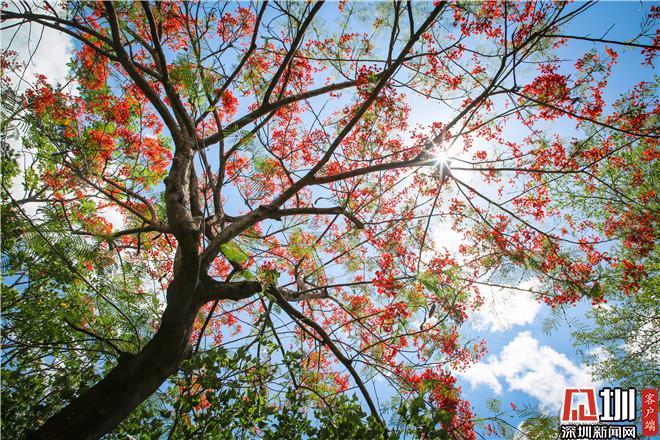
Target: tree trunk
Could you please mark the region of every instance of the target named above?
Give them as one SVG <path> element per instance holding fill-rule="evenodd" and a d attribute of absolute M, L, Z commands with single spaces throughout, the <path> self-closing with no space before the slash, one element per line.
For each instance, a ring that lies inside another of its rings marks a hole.
<path fill-rule="evenodd" d="M 167 378 L 178 371 L 182 362 L 191 354 L 190 340 L 195 318 L 204 300 L 204 290 L 198 290 L 200 278 L 199 239 L 200 235 L 199 222 L 193 217 L 192 212 L 201 212 L 199 204 L 192 162 L 194 141 L 189 138 L 182 138 L 180 134 L 172 133 L 177 147 L 168 176 L 165 180 L 168 224 L 177 241 L 177 247 L 174 262 L 173 279 L 167 290 L 167 305 L 162 317 L 160 327 L 145 347 L 135 355 L 122 360 L 100 381 L 50 418 L 26 438 L 42 440 L 87 440 L 98 439 L 115 428 L 139 405 L 152 395 Z"/>
<path fill-rule="evenodd" d="M 160 328 L 140 353 L 125 360 L 121 360 L 103 379 L 53 416 L 27 438 L 57 440 L 98 439 L 116 427 L 140 404 L 156 391 L 164 381 L 178 370 L 182 362 L 190 352 L 190 338 L 194 320 L 200 307 L 189 299 L 168 304 L 162 318 Z"/>

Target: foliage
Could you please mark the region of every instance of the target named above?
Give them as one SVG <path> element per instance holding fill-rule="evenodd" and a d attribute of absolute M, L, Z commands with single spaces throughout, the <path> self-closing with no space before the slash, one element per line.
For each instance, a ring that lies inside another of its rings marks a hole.
<path fill-rule="evenodd" d="M 637 218 L 637 224 L 629 229 L 612 225 L 612 213 L 616 199 L 609 203 L 606 209 L 594 212 L 594 218 L 601 220 L 599 225 L 608 234 L 622 239 L 620 246 L 614 246 L 610 252 L 619 256 L 625 271 L 613 269 L 604 272 L 602 278 L 602 298 L 610 298 L 608 302 L 592 310 L 589 315 L 593 324 L 580 327 L 573 335 L 576 344 L 581 350 L 584 360 L 591 366 L 597 378 L 619 384 L 623 387 L 658 387 L 660 348 L 656 336 L 658 332 L 658 312 L 660 305 L 657 293 L 659 288 L 657 249 L 654 248 L 647 228 L 653 228 L 648 219 L 649 212 L 658 212 L 657 201 L 650 199 L 643 205 L 630 203 L 625 206 L 625 215 Z M 649 146 L 641 141 L 636 148 L 621 157 L 637 164 L 634 172 L 628 175 L 617 169 L 609 169 L 608 173 L 612 181 L 623 182 L 617 185 L 618 199 L 631 200 L 641 195 L 644 200 L 646 195 L 655 191 L 660 177 L 658 165 L 642 160 Z M 645 267 L 647 276 L 632 285 L 627 279 L 626 268 L 634 267 Z M 633 240 L 649 247 L 648 254 L 641 256 L 634 252 Z M 648 180 L 638 182 L 639 171 L 648 176 Z M 620 290 L 621 283 L 625 289 Z"/>
<path fill-rule="evenodd" d="M 588 51 L 567 63 L 557 53 L 572 40 L 560 32 L 575 17 L 590 13 L 591 4 L 539 3 L 383 3 L 376 6 L 349 3 L 69 2 L 57 11 L 51 5 L 3 4 L 2 23 L 20 32 L 33 25 L 63 31 L 76 42 L 67 79 L 59 83 L 41 74 L 25 84 L 26 67 L 11 48 L 2 53 L 2 112 L 3 434 L 17 438 L 36 428 L 41 438 L 111 436 L 219 438 L 476 438 L 471 405 L 462 398 L 455 374 L 484 356 L 485 342 L 462 339 L 459 328 L 481 303 L 480 287 L 537 277 L 540 300 L 557 309 L 585 299 L 600 305 L 620 290 L 642 305 L 653 291 L 657 234 L 658 99 L 654 82 L 633 83 L 618 101 L 606 103 L 603 92 L 619 56 L 609 45 Z M 636 41 L 612 43 L 635 50 L 651 66 L 656 48 L 643 28 Z M 400 398 L 388 407 L 370 392 L 376 380 L 385 380 Z M 422 124 L 413 125 L 415 107 L 423 101 L 433 107 Z M 658 10 L 651 6 L 646 23 L 656 23 Z M 546 425 L 541 419 L 529 425 L 530 432 Z M 614 317 L 597 310 L 596 321 Z"/>

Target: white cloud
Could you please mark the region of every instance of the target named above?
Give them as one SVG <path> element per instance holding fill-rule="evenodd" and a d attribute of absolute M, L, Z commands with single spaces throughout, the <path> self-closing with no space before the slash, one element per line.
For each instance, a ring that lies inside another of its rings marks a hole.
<path fill-rule="evenodd" d="M 624 350 L 631 355 L 640 355 L 641 358 L 649 362 L 660 365 L 660 351 L 655 344 L 649 344 L 649 342 L 654 340 L 660 332 L 660 324 L 656 321 L 658 320 L 650 319 L 637 329 L 629 334 L 624 345 Z"/>
<path fill-rule="evenodd" d="M 66 82 L 69 69 L 67 63 L 74 49 L 74 44 L 72 38 L 58 31 L 32 23 L 28 23 L 7 31 L 3 31 L 2 40 L 0 44 L 3 49 L 16 51 L 18 60 L 24 64 L 25 68 L 19 76 L 10 74 L 13 86 L 18 95 L 22 93 L 33 84 L 38 74 L 43 74 L 53 84 Z M 25 166 L 33 161 L 30 156 L 33 152 L 25 150 L 22 145 L 22 141 L 19 137 L 9 139 L 10 146 L 21 155 L 18 161 L 20 171 L 12 183 L 10 190 L 11 195 L 19 200 L 25 198 L 25 192 L 23 187 Z M 29 203 L 23 206 L 29 216 L 35 215 L 40 203 Z"/>
<path fill-rule="evenodd" d="M 460 245 L 463 241 L 463 237 L 462 233 L 455 231 L 448 220 L 443 220 L 442 222 L 437 224 L 433 231 L 433 239 L 436 249 L 445 249 L 452 254 L 453 257 L 460 261 L 462 257 L 458 250 Z"/>
<path fill-rule="evenodd" d="M 526 290 L 533 290 L 538 284 L 538 280 L 530 280 L 519 284 L 519 289 L 499 288 L 482 289 L 483 304 L 479 310 L 471 320 L 472 327 L 478 330 L 483 330 L 487 328 L 494 332 L 507 330 L 516 325 L 523 325 L 532 323 L 541 309 L 541 305 L 532 293 Z"/>
<path fill-rule="evenodd" d="M 458 374 L 467 380 L 471 385 L 473 389 L 480 385 L 484 385 L 489 387 L 497 394 L 501 394 L 503 390 L 502 384 L 500 382 L 497 377 L 498 376 L 497 372 L 491 366 L 498 361 L 494 358 L 489 358 L 488 362 L 480 362 L 472 366 L 464 372 L 458 372 Z"/>
<path fill-rule="evenodd" d="M 612 358 L 612 354 L 607 350 L 603 347 L 597 346 L 599 347 L 594 347 L 588 351 L 588 358 L 593 360 L 589 363 L 598 364 L 607 361 Z"/>
<path fill-rule="evenodd" d="M 31 84 L 38 74 L 44 74 L 51 83 L 64 82 L 69 71 L 67 63 L 74 49 L 73 39 L 69 36 L 53 29 L 47 28 L 34 23 L 27 23 L 11 30 L 3 31 L 2 49 L 9 49 L 17 52 L 19 60 L 25 63 L 25 73 L 23 77 L 24 82 L 18 85 L 20 91 L 25 90 L 27 84 Z"/>
<path fill-rule="evenodd" d="M 67 64 L 72 55 L 75 48 L 73 39 L 68 35 L 49 28 L 45 28 L 34 23 L 16 28 L 15 32 L 3 32 L 2 48 L 17 52 L 18 60 L 24 64 L 25 68 L 19 76 L 13 75 L 12 82 L 17 92 L 22 93 L 32 85 L 39 74 L 44 74 L 50 84 L 65 84 L 70 70 Z M 25 168 L 33 162 L 33 152 L 24 148 L 21 139 L 10 139 L 10 146 L 21 154 L 18 161 L 21 170 L 12 183 L 10 193 L 17 199 L 23 199 L 25 195 L 23 185 Z M 112 224 L 114 230 L 124 229 L 124 219 L 122 213 L 115 207 L 107 207 L 100 210 L 99 214 Z M 28 215 L 34 216 L 41 203 L 32 202 L 23 206 Z M 75 95 L 77 92 L 75 88 L 76 83 L 73 81 L 69 83 L 69 92 Z"/>
<path fill-rule="evenodd" d="M 125 224 L 124 221 L 124 217 L 121 211 L 117 207 L 111 206 L 106 206 L 98 211 L 98 214 L 110 223 L 112 224 L 114 232 L 123 229 Z"/>
<path fill-rule="evenodd" d="M 521 391 L 535 398 L 545 406 L 557 410 L 561 407 L 564 389 L 570 387 L 598 387 L 598 383 L 594 381 L 587 368 L 573 363 L 566 355 L 560 353 L 548 346 L 541 346 L 537 340 L 527 330 L 518 334 L 510 343 L 506 345 L 498 356 L 492 356 L 486 360 L 459 374 L 474 388 L 480 385 L 485 385 L 491 388 L 494 393 L 501 394 L 504 389 L 503 382 L 508 385 L 507 391 Z"/>

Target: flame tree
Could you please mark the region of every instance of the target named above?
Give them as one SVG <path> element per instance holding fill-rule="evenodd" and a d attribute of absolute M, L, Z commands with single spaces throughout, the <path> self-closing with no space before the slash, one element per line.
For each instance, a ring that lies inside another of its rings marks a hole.
<path fill-rule="evenodd" d="M 641 63 L 652 65 L 657 47 L 654 7 L 634 40 L 616 41 L 563 34 L 567 24 L 593 7 L 591 3 L 447 3 L 429 3 L 131 3 L 2 4 L 3 40 L 27 25 L 61 31 L 77 43 L 70 64 L 70 81 L 57 85 L 42 75 L 26 88 L 19 78 L 24 68 L 9 45 L 2 58 L 3 119 L 3 424 L 6 433 L 47 439 L 96 438 L 111 432 L 190 438 L 398 437 L 406 433 L 425 438 L 475 438 L 474 416 L 456 384 L 455 373 L 483 356 L 484 341 L 459 338 L 459 327 L 480 304 L 480 289 L 535 278 L 534 295 L 554 308 L 587 298 L 596 304 L 607 300 L 607 286 L 633 295 L 646 275 L 656 236 L 657 195 L 649 174 L 658 156 L 657 102 L 653 81 L 629 84 L 627 94 L 607 103 L 603 94 L 620 50 L 638 52 Z M 581 38 L 594 47 L 566 62 L 557 53 Z M 373 383 L 386 384 L 394 398 L 381 402 Z M 591 221 L 589 211 L 598 210 L 607 221 Z M 422 121 L 413 114 L 428 105 Z"/>

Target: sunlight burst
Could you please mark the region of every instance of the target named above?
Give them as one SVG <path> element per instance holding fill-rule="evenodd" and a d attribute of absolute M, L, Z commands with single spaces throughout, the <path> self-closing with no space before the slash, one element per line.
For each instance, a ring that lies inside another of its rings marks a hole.
<path fill-rule="evenodd" d="M 451 158 L 447 152 L 438 152 L 434 154 L 434 158 L 436 159 L 436 166 L 441 165 L 447 165 L 451 162 Z"/>

